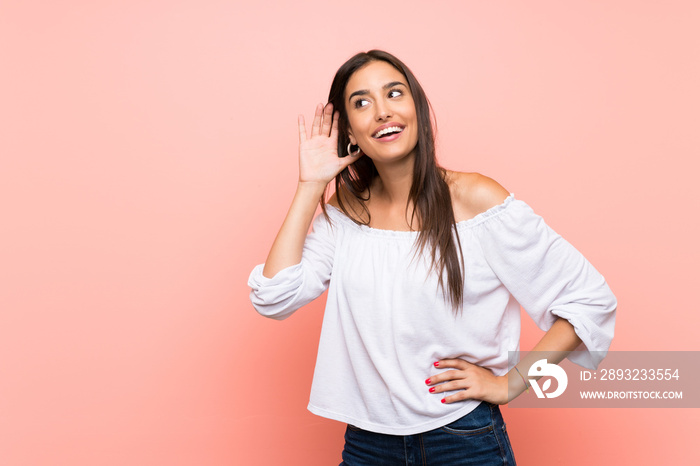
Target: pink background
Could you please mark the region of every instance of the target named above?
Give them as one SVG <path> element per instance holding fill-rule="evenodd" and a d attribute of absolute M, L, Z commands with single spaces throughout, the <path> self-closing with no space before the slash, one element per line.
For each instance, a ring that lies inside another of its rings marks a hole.
<path fill-rule="evenodd" d="M 0 215 L 0 465 L 322 465 L 339 463 L 344 425 L 311 415 L 306 410 L 323 308 L 322 299 L 281 323 L 258 317 L 248 300 L 247 274 L 263 260 L 294 192 L 297 168 L 297 113 L 312 114 L 315 104 L 325 100 L 333 73 L 353 53 L 375 47 L 394 52 L 412 68 L 424 85 L 437 115 L 439 158 L 447 168 L 488 174 L 531 205 L 603 273 L 620 301 L 614 350 L 699 350 L 697 300 L 700 224 L 696 188 L 700 142 L 700 4 L 696 1 L 557 1 L 249 2 L 201 0 L 62 1 L 6 0 L 0 4 Z M 690 453 L 697 451 L 698 410 L 536 410 L 503 408 L 519 465 L 691 464 Z M 522 348 L 529 349 L 542 333 L 525 320 Z"/>

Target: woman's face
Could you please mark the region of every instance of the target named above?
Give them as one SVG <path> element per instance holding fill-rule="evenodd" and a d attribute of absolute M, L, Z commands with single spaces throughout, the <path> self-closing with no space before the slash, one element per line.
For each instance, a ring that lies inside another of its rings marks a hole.
<path fill-rule="evenodd" d="M 350 141 L 360 147 L 363 153 L 377 162 L 392 162 L 412 154 L 417 144 L 418 136 L 417 119 L 414 101 L 406 80 L 402 73 L 385 61 L 373 61 L 355 72 L 350 78 L 346 86 L 344 99 L 348 117 L 349 133 Z"/>

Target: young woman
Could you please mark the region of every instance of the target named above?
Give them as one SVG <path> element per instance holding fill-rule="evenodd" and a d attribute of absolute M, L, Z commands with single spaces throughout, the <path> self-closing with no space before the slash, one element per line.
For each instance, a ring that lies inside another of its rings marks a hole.
<path fill-rule="evenodd" d="M 519 350 L 520 304 L 546 333 L 533 350 L 549 352 L 548 362 L 558 363 L 565 357 L 587 367 L 595 367 L 609 346 L 613 333 L 616 300 L 602 276 L 573 247 L 553 231 L 528 206 L 491 179 L 476 173 L 456 173 L 437 166 L 428 100 L 412 72 L 393 55 L 377 50 L 355 55 L 339 69 L 332 84 L 328 105 L 318 105 L 309 135 L 300 115 L 299 183 L 292 204 L 264 265 L 257 266 L 250 275 L 251 300 L 260 314 L 282 320 L 329 289 L 309 408 L 312 413 L 347 423 L 343 465 L 391 465 L 395 464 L 478 465 L 515 463 L 506 429 L 498 407 L 526 390 L 526 381 L 518 375 L 528 370 L 527 357 L 509 372 L 508 352 Z M 334 177 L 336 190 L 326 206 L 324 192 Z M 308 234 L 319 200 L 324 212 L 313 221 L 313 232 Z"/>

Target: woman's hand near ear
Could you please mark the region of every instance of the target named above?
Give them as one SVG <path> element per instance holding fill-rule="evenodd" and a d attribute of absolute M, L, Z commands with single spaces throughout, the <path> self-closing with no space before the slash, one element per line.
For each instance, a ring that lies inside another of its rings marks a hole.
<path fill-rule="evenodd" d="M 311 130 L 310 137 L 307 133 L 303 115 L 299 115 L 299 137 L 300 141 L 299 152 L 300 171 L 299 178 L 299 183 L 317 183 L 322 184 L 324 188 L 340 172 L 357 159 L 357 157 L 339 157 L 337 149 L 339 112 L 334 110 L 332 104 L 328 103 L 325 107 L 321 104 L 317 106 Z"/>
<path fill-rule="evenodd" d="M 324 107 L 321 103 L 317 106 L 311 130 L 311 135 L 307 135 L 303 116 L 299 115 L 299 182 L 294 198 L 284 221 L 267 257 L 263 271 L 265 277 L 272 278 L 280 271 L 301 262 L 304 243 L 319 202 L 328 183 L 339 173 L 359 157 L 339 157 L 337 148 L 338 130 L 338 112 L 333 112 L 333 106 L 329 103 Z"/>

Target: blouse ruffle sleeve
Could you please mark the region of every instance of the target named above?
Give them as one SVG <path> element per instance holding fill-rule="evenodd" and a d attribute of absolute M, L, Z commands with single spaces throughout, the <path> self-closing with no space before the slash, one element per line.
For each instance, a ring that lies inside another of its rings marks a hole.
<path fill-rule="evenodd" d="M 272 278 L 264 277 L 263 272 L 264 264 L 257 265 L 250 274 L 248 284 L 251 288 L 250 299 L 257 312 L 264 316 L 278 320 L 282 320 L 288 317 L 297 310 L 317 298 L 327 289 L 332 271 L 335 244 L 333 231 L 324 215 L 320 213 L 313 222 L 312 232 L 308 234 L 303 248 L 302 259 L 300 263 L 286 268 L 280 271 Z"/>
<path fill-rule="evenodd" d="M 602 275 L 574 247 L 555 232 L 523 201 L 515 200 L 512 193 L 498 209 L 492 209 L 491 214 L 476 226 L 474 231 L 478 238 L 487 262 L 498 278 L 542 330 L 548 330 L 558 317 L 569 320 L 583 344 L 568 356 L 571 361 L 589 369 L 595 369 L 607 352 L 613 338 L 617 301 Z"/>

